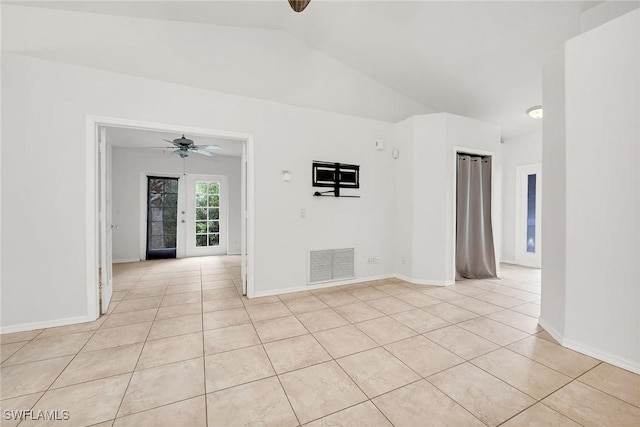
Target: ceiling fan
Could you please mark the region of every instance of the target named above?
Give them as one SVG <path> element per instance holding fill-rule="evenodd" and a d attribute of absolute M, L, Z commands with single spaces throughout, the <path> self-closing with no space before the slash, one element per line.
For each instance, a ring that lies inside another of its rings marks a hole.
<path fill-rule="evenodd" d="M 176 148 L 172 153 L 177 154 L 183 159 L 188 157 L 192 153 L 198 154 L 206 156 L 211 157 L 215 156 L 215 154 L 207 150 L 217 150 L 221 148 L 219 145 L 195 145 L 194 141 L 185 137 L 184 133 L 181 138 L 177 138 L 173 140 L 169 140 L 163 139 L 165 141 L 173 145 L 173 147 L 161 147 L 164 148 Z"/>

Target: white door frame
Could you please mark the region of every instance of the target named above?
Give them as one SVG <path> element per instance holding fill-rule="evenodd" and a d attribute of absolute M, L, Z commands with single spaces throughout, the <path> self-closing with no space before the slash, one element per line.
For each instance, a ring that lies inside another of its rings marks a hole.
<path fill-rule="evenodd" d="M 252 134 L 163 123 L 149 122 L 94 115 L 86 115 L 86 123 L 85 189 L 86 263 L 87 305 L 88 316 L 96 320 L 99 316 L 99 284 L 98 269 L 100 249 L 98 214 L 98 207 L 100 193 L 98 175 L 99 171 L 98 164 L 98 129 L 103 126 L 127 128 L 145 130 L 158 130 L 166 132 L 233 139 L 246 144 L 246 158 L 247 176 L 245 184 L 246 190 L 246 226 L 246 266 L 247 297 L 253 297 L 255 291 L 254 286 L 255 245 L 254 238 L 255 188 L 254 138 Z"/>
<path fill-rule="evenodd" d="M 241 185 L 241 265 L 242 293 L 248 295 L 247 282 L 247 269 L 248 271 L 247 262 L 248 257 L 247 254 L 247 209 L 247 185 Z M 241 161 L 241 182 L 248 182 L 247 167 L 247 144 L 243 144 L 243 151 Z"/>
<path fill-rule="evenodd" d="M 140 172 L 139 190 L 140 188 L 139 197 L 140 202 L 139 215 L 139 227 L 140 231 L 139 242 L 139 260 L 145 260 L 147 253 L 147 236 L 148 188 L 148 177 L 178 178 L 178 191 L 177 214 L 176 220 L 177 224 L 176 235 L 176 258 L 181 258 L 185 257 L 185 238 L 183 229 L 180 225 L 181 216 L 180 215 L 180 208 L 186 204 L 184 200 L 186 189 L 185 178 L 184 174 L 159 172 Z"/>
<path fill-rule="evenodd" d="M 542 179 L 542 163 L 522 165 L 516 167 L 516 191 L 515 222 L 515 260 L 518 265 L 536 268 L 541 268 L 541 237 L 542 229 L 541 225 Z M 527 192 L 528 194 L 527 180 L 522 180 L 524 175 L 534 174 L 537 175 L 536 182 L 536 231 L 535 244 L 536 252 L 532 254 L 526 252 L 526 236 L 527 230 L 526 226 L 527 214 Z"/>
<path fill-rule="evenodd" d="M 113 290 L 112 267 L 112 235 L 113 229 L 111 203 L 112 205 L 111 186 L 111 164 L 112 154 L 111 147 L 108 143 L 106 136 L 106 128 L 100 127 L 98 130 L 99 152 L 99 184 L 100 188 L 98 205 L 100 244 L 99 252 L 100 260 L 100 281 L 102 285 L 102 291 L 100 308 L 101 314 L 107 313 L 111 299 Z"/>
<path fill-rule="evenodd" d="M 228 203 L 229 198 L 228 191 L 228 181 L 227 176 L 222 175 L 196 174 L 187 174 L 187 178 L 185 195 L 186 199 L 185 209 L 186 213 L 185 242 L 186 240 L 185 249 L 186 256 L 207 256 L 228 254 L 228 246 L 229 242 L 228 233 L 228 214 L 229 210 Z M 195 245 L 195 197 L 191 198 L 195 193 L 195 182 L 200 181 L 217 181 L 220 185 L 220 194 L 219 198 L 220 202 L 219 208 L 220 244 L 218 248 L 212 251 L 208 247 L 199 249 Z"/>

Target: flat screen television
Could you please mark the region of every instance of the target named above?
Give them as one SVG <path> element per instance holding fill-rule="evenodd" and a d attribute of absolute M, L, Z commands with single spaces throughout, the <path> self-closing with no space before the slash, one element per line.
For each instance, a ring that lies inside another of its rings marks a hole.
<path fill-rule="evenodd" d="M 312 185 L 315 187 L 329 187 L 335 190 L 327 192 L 333 192 L 335 197 L 340 197 L 340 188 L 350 188 L 355 189 L 360 188 L 359 183 L 359 172 L 360 166 L 356 165 L 328 162 L 314 161 L 312 169 Z M 319 192 L 316 192 L 316 196 L 323 194 Z"/>

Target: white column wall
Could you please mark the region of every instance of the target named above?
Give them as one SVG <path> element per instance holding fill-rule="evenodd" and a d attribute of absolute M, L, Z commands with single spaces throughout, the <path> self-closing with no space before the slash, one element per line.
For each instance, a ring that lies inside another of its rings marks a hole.
<path fill-rule="evenodd" d="M 544 203 L 542 310 L 541 322 L 567 346 L 632 371 L 640 372 L 640 171 L 638 164 L 640 157 L 640 11 L 636 10 L 566 42 L 563 56 L 549 67 L 545 84 L 545 115 L 551 123 L 545 123 L 543 158 L 545 170 L 545 193 L 553 188 Z M 560 259 L 555 261 L 560 268 L 551 268 L 547 263 L 555 250 Z M 549 198 L 562 198 L 563 188 L 566 205 L 550 203 Z M 564 294 L 564 304 L 554 300 L 554 296 Z M 556 233 L 549 233 L 549 225 L 556 227 Z M 567 156 L 561 161 L 562 149 Z"/>

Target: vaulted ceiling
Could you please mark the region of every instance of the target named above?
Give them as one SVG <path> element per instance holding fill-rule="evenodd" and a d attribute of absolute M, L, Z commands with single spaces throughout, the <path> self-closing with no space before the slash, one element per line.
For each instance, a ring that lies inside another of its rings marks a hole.
<path fill-rule="evenodd" d="M 539 129 L 541 124 L 525 116 L 526 108 L 541 103 L 541 69 L 562 43 L 580 32 L 580 13 L 600 2 L 580 1 L 443 1 L 330 1 L 314 0 L 302 14 L 295 14 L 284 0 L 272 1 L 186 1 L 168 2 L 146 1 L 28 2 L 29 7 L 5 7 L 3 12 L 3 49 L 16 53 L 137 75 L 264 99 L 394 122 L 415 114 L 443 111 L 501 124 L 504 138 Z"/>

